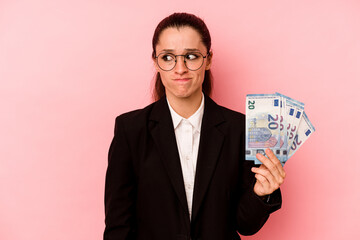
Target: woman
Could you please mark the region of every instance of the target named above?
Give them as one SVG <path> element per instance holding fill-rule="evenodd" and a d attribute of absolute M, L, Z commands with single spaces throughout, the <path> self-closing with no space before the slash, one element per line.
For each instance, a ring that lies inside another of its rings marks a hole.
<path fill-rule="evenodd" d="M 117 117 L 115 125 L 115 134 L 110 148 L 105 190 L 105 228 L 104 239 L 139 239 L 170 240 L 174 239 L 215 240 L 240 239 L 238 233 L 245 235 L 253 234 L 261 228 L 271 213 L 281 207 L 281 196 L 279 187 L 283 182 L 285 173 L 279 161 L 269 148 L 266 153 L 269 158 L 259 154 L 257 158 L 263 163 L 260 167 L 254 167 L 251 162 L 245 160 L 245 116 L 220 106 L 209 98 L 211 91 L 211 75 L 210 71 L 212 55 L 210 34 L 204 22 L 194 15 L 185 13 L 175 13 L 161 21 L 155 31 L 153 39 L 153 58 L 157 73 L 155 92 L 156 102 L 142 109 L 123 114 Z"/>

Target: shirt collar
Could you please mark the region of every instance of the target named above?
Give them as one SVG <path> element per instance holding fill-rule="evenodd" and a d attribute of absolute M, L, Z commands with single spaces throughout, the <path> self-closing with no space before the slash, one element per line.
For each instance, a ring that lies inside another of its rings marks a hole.
<path fill-rule="evenodd" d="M 201 128 L 202 119 L 204 111 L 204 94 L 202 94 L 202 97 L 201 104 L 195 113 L 187 119 L 190 123 L 195 129 L 196 131 L 200 132 Z M 175 111 L 171 106 L 169 103 L 168 99 L 167 101 L 170 111 L 174 127 L 175 130 L 184 118 L 175 112 Z"/>

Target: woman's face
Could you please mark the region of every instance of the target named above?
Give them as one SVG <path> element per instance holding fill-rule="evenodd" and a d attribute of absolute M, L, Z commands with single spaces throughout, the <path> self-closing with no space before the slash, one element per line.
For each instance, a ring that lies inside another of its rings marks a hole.
<path fill-rule="evenodd" d="M 204 80 L 205 70 L 210 69 L 211 61 L 211 56 L 205 58 L 202 66 L 198 69 L 194 71 L 188 69 L 185 64 L 183 56 L 178 56 L 176 65 L 172 70 L 168 71 L 161 70 L 154 59 L 157 70 L 160 74 L 162 82 L 165 87 L 165 91 L 168 98 L 192 98 L 197 96 L 201 96 L 202 90 L 202 84 Z M 181 55 L 189 53 L 200 53 L 205 57 L 207 54 L 207 50 L 204 44 L 202 43 L 200 34 L 197 31 L 190 27 L 183 27 L 179 28 L 166 28 L 160 35 L 158 43 L 156 47 L 156 54 L 157 56 L 162 53 L 170 53 L 176 55 Z"/>

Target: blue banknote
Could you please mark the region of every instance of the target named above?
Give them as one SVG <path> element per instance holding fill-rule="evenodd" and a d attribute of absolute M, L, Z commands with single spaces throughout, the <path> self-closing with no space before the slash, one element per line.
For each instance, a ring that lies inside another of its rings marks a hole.
<path fill-rule="evenodd" d="M 298 129 L 291 146 L 290 149 L 289 153 L 289 157 L 293 156 L 293 155 L 311 135 L 314 131 L 315 133 L 315 127 L 313 126 L 305 112 L 303 112 L 303 114 L 299 124 Z"/>
<path fill-rule="evenodd" d="M 287 161 L 290 148 L 296 134 L 299 123 L 303 113 L 304 107 L 304 103 L 301 102 L 289 97 L 279 93 L 275 93 L 281 97 L 283 103 L 283 107 L 282 116 L 284 119 L 284 131 L 281 135 L 281 139 L 283 143 L 281 147 L 281 154 L 280 159 L 283 163 Z"/>
<path fill-rule="evenodd" d="M 296 152 L 315 130 L 304 111 L 304 103 L 301 102 L 279 93 L 273 94 L 248 94 L 246 98 L 246 160 L 250 160 L 255 162 L 255 164 L 262 164 L 256 157 L 256 153 L 260 153 L 266 156 L 265 149 L 270 148 L 275 154 L 280 161 L 282 165 Z"/>
<path fill-rule="evenodd" d="M 280 158 L 280 97 L 275 94 L 249 94 L 246 98 L 247 105 L 246 110 L 246 160 L 250 160 L 255 161 L 256 164 L 262 164 L 256 157 L 257 152 L 265 155 L 265 149 L 269 148 L 273 149 L 276 155 Z"/>

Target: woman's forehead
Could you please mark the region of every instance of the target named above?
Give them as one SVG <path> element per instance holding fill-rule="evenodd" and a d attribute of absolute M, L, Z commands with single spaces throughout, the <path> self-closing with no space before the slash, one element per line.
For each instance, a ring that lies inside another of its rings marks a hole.
<path fill-rule="evenodd" d="M 171 51 L 188 50 L 192 50 L 196 49 L 201 51 L 202 50 L 207 50 L 203 43 L 200 35 L 197 31 L 190 27 L 182 27 L 178 28 L 172 27 L 163 30 L 159 37 L 159 40 L 156 49 L 159 51 Z"/>

